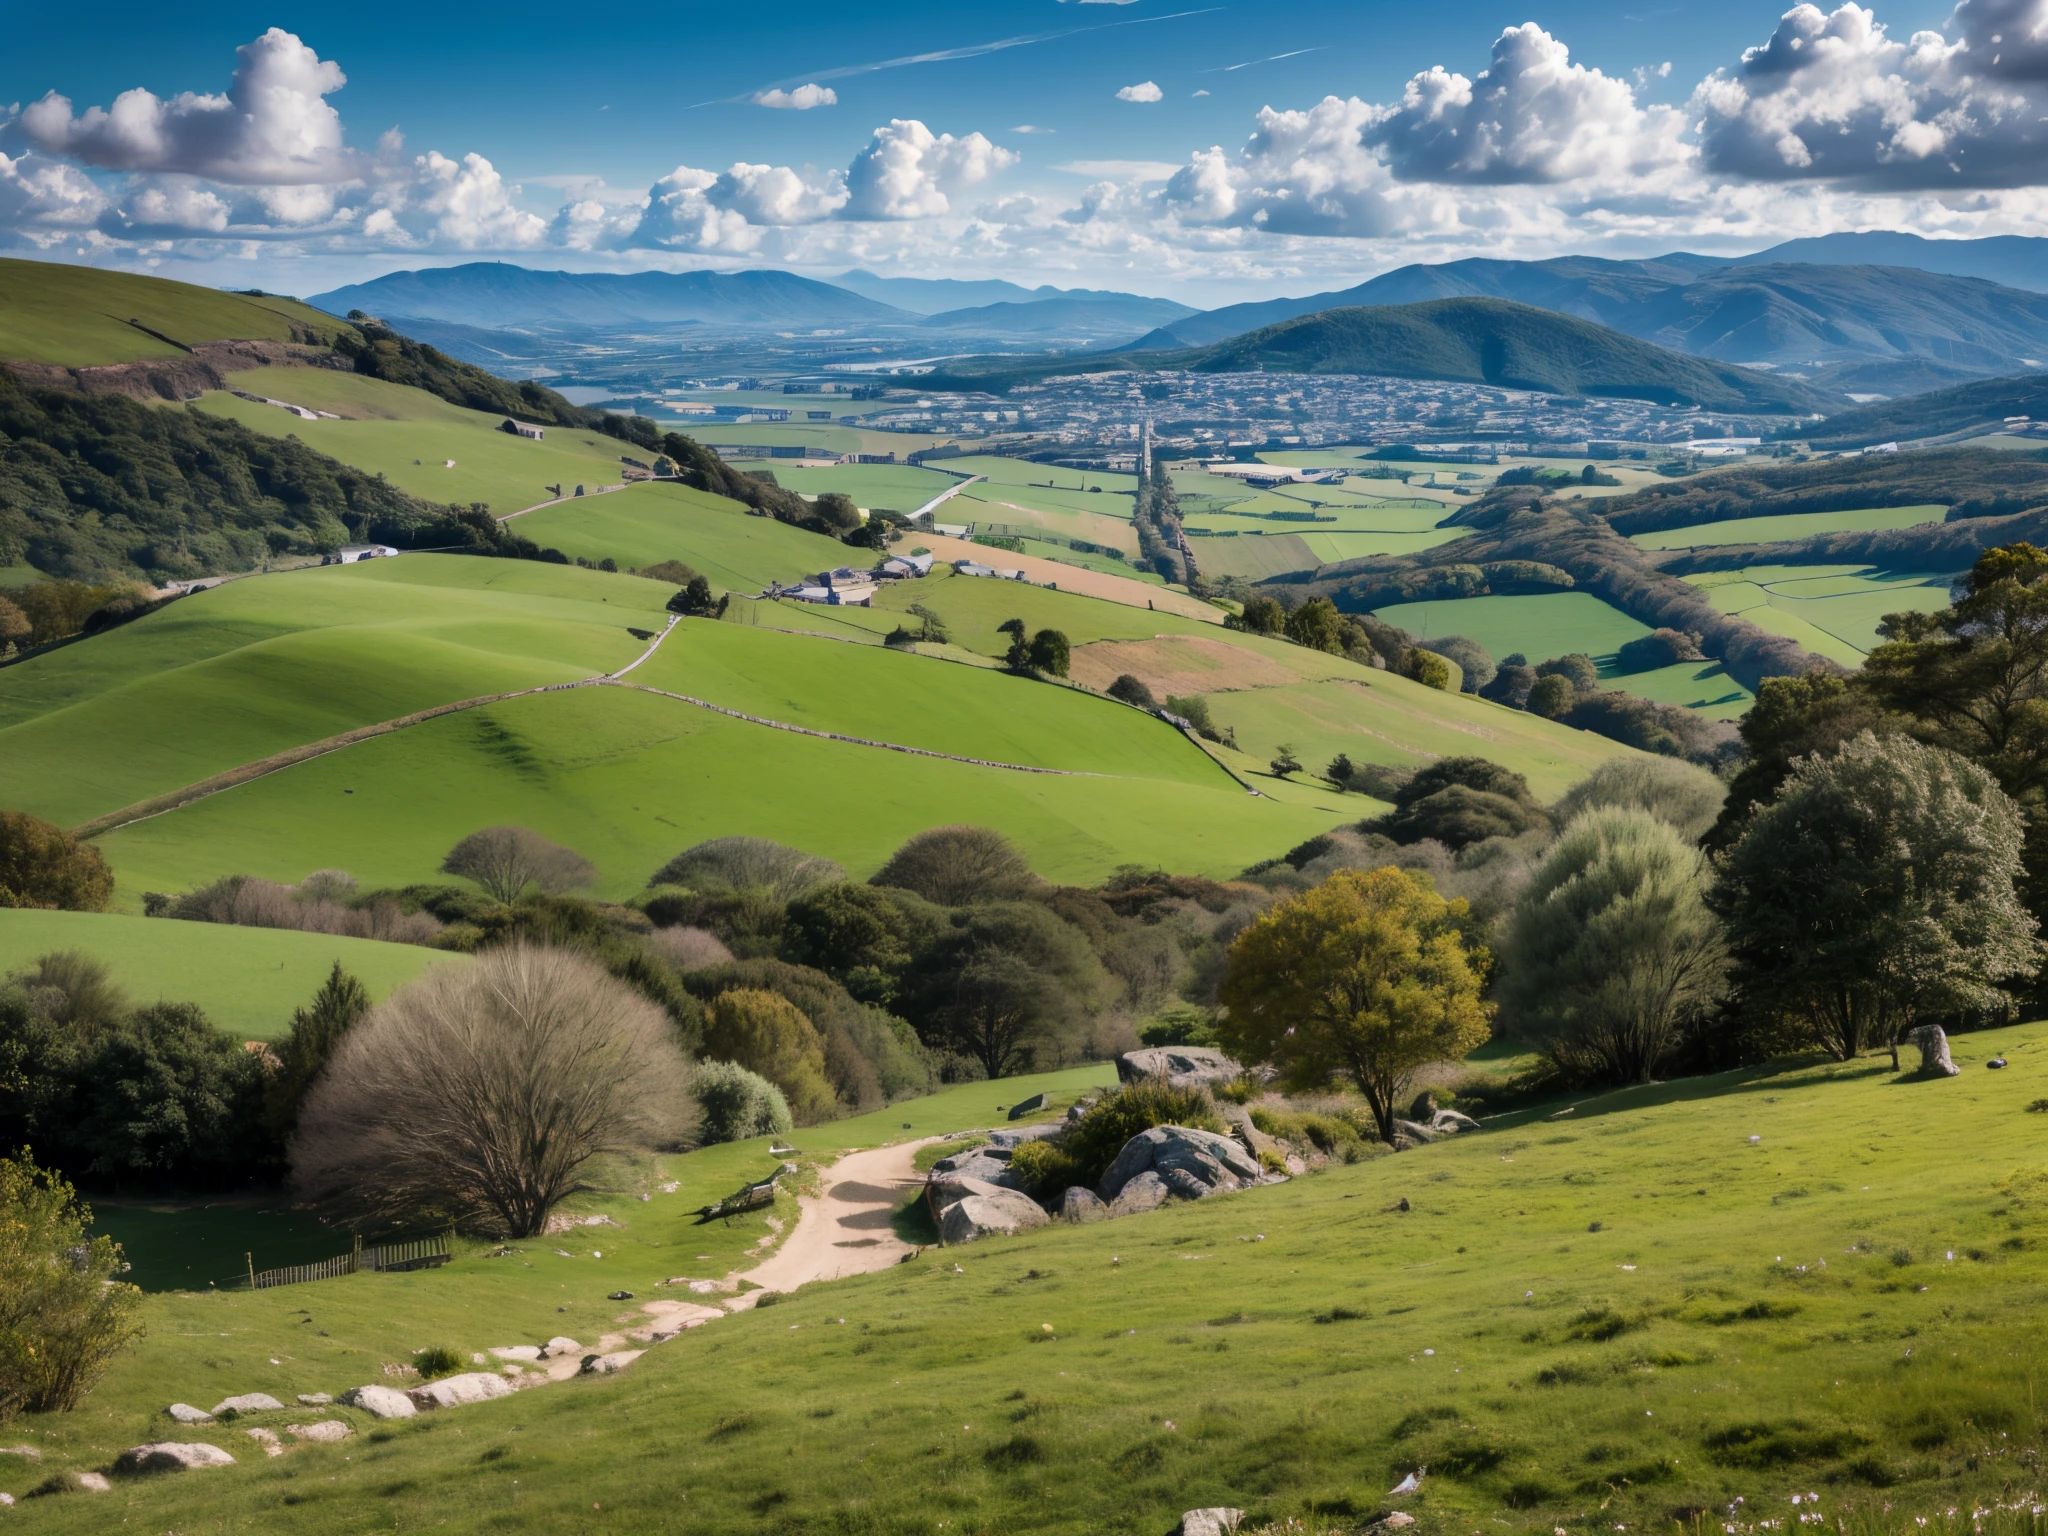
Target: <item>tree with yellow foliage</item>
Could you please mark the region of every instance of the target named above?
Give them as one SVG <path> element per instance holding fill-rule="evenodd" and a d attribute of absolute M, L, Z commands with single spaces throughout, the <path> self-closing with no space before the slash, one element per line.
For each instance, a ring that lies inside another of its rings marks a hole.
<path fill-rule="evenodd" d="M 1365 1096 L 1384 1139 L 1393 1143 L 1395 1111 L 1416 1069 L 1432 1061 L 1460 1059 L 1488 1038 L 1490 1006 L 1479 998 L 1490 957 L 1482 947 L 1468 944 L 1463 931 L 1467 903 L 1445 900 L 1422 873 L 1386 868 L 1368 872 L 1344 870 L 1259 919 L 1232 944 L 1221 996 L 1228 1013 L 1216 1028 L 1222 1048 L 1243 1060 L 1274 1063 L 1290 1086 L 1304 1091 L 1346 1079 Z"/>

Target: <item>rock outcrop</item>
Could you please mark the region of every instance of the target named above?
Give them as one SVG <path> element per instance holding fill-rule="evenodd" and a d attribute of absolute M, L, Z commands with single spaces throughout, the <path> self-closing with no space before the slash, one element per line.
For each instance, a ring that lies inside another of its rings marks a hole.
<path fill-rule="evenodd" d="M 942 1240 L 947 1246 L 970 1242 L 992 1235 L 1007 1235 L 1048 1225 L 1050 1217 L 1033 1199 L 1017 1190 L 972 1177 L 953 1175 L 933 1179 L 930 1184 L 931 1198 L 938 1211 L 938 1224 Z"/>
<path fill-rule="evenodd" d="M 1129 1140 L 1097 1184 L 1098 1193 L 1115 1207 L 1127 1186 L 1144 1174 L 1154 1174 L 1170 1196 L 1192 1201 L 1258 1181 L 1262 1172 L 1257 1162 L 1241 1144 L 1229 1137 L 1189 1127 L 1161 1126 L 1143 1132 Z"/>
<path fill-rule="evenodd" d="M 644 1351 L 638 1350 L 629 1350 L 589 1356 L 582 1362 L 581 1373 L 588 1375 L 615 1374 L 639 1358 Z"/>
<path fill-rule="evenodd" d="M 1220 1051 L 1204 1047 L 1175 1046 L 1146 1048 L 1125 1053 L 1117 1058 L 1117 1068 L 1120 1082 L 1127 1083 L 1162 1077 L 1174 1088 L 1203 1086 L 1236 1078 L 1245 1072 L 1241 1065 Z"/>
<path fill-rule="evenodd" d="M 342 1420 L 323 1420 L 311 1424 L 287 1426 L 287 1432 L 299 1440 L 320 1443 L 337 1443 L 350 1437 L 353 1433 L 352 1427 Z"/>
<path fill-rule="evenodd" d="M 1184 1512 L 1177 1530 L 1177 1536 L 1228 1536 L 1238 1530 L 1245 1515 L 1244 1510 L 1222 1507 L 1211 1507 Z"/>
<path fill-rule="evenodd" d="M 1426 1144 L 1449 1136 L 1477 1132 L 1482 1129 L 1478 1121 L 1456 1110 L 1445 1108 L 1435 1110 L 1428 1120 L 1398 1119 L 1394 1122 L 1396 1147 L 1408 1147 Z"/>
<path fill-rule="evenodd" d="M 130 1475 L 199 1469 L 235 1465 L 235 1458 L 219 1447 L 204 1443 L 164 1442 L 131 1447 L 116 1457 L 113 1468 L 116 1473 Z"/>
<path fill-rule="evenodd" d="M 165 1410 L 166 1414 L 176 1422 L 189 1425 L 212 1422 L 213 1415 L 194 1406 L 183 1403 L 173 1403 Z"/>
<path fill-rule="evenodd" d="M 1076 1186 L 1067 1188 L 1063 1196 L 1060 1217 L 1066 1222 L 1079 1224 L 1100 1221 L 1108 1218 L 1110 1212 L 1108 1206 L 1093 1192 L 1081 1187 Z"/>
<path fill-rule="evenodd" d="M 265 1393 L 250 1393 L 231 1397 L 224 1400 L 210 1411 L 214 1417 L 231 1411 L 238 1414 L 244 1413 L 281 1411 L 284 1405 L 277 1399 Z"/>
<path fill-rule="evenodd" d="M 417 1409 L 428 1410 L 462 1406 L 512 1394 L 514 1388 L 502 1375 L 486 1372 L 472 1372 L 446 1377 L 408 1390 L 406 1396 Z"/>
<path fill-rule="evenodd" d="M 343 1393 L 339 1401 L 344 1405 L 357 1408 L 379 1418 L 409 1418 L 417 1415 L 417 1407 L 406 1393 L 378 1384 L 366 1384 Z"/>

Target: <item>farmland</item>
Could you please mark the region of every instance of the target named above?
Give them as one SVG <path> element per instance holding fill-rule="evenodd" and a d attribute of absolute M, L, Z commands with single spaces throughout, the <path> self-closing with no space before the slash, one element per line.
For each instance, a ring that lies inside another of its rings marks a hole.
<path fill-rule="evenodd" d="M 1717 545 L 1780 542 L 1801 539 L 1825 533 L 1903 528 L 1941 522 L 1949 509 L 1943 504 L 1870 508 L 1733 519 L 1632 535 L 1633 541 L 1644 549 L 1661 550 L 1713 547 Z"/>
<path fill-rule="evenodd" d="M 862 556 L 827 537 L 749 514 L 736 503 L 677 484 L 645 482 L 599 496 L 561 502 L 520 516 L 511 526 L 522 536 L 578 559 L 613 559 L 623 569 L 680 559 L 721 589 L 754 593 L 775 582 L 792 583 L 803 573 L 832 568 Z"/>
<path fill-rule="evenodd" d="M 1905 610 L 1936 611 L 1948 607 L 1950 575 L 1884 571 L 1862 565 L 1775 565 L 1688 576 L 1724 612 L 1736 614 L 1771 632 L 1790 635 L 1816 653 L 1853 667 L 1880 642 L 1876 627 L 1884 614 Z"/>

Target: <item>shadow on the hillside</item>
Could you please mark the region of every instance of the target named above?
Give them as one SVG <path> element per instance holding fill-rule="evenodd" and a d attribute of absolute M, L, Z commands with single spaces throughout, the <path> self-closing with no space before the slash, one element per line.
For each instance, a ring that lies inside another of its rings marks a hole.
<path fill-rule="evenodd" d="M 1590 1090 L 1581 1095 L 1561 1094 L 1540 1104 L 1486 1121 L 1489 1129 L 1525 1129 L 1536 1124 L 1590 1121 L 1611 1113 L 1628 1112 L 1760 1092 L 1782 1092 L 1827 1083 L 1894 1077 L 1888 1057 L 1842 1062 L 1820 1054 L 1775 1059 L 1752 1067 L 1622 1089 Z M 1910 1070 L 1897 1078 L 1900 1083 L 1921 1081 Z"/>
<path fill-rule="evenodd" d="M 889 1223 L 898 1241 L 917 1247 L 931 1247 L 940 1245 L 940 1235 L 929 1204 L 921 1188 L 916 1195 L 892 1213 Z"/>

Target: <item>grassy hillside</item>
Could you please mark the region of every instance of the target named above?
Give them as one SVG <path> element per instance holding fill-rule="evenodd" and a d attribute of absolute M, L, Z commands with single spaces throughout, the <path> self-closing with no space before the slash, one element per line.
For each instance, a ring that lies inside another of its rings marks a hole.
<path fill-rule="evenodd" d="M 0 258 L 0 359 L 83 367 L 177 357 L 201 342 L 246 339 L 327 343 L 341 328 L 333 318 L 296 301 L 275 296 L 231 294 L 164 279 L 54 263 Z"/>
<path fill-rule="evenodd" d="M 607 495 L 548 506 L 518 518 L 509 525 L 524 537 L 589 561 L 612 557 L 623 569 L 680 559 L 700 572 L 719 588 L 753 593 L 773 582 L 791 582 L 800 575 L 872 558 L 864 551 L 852 550 L 830 538 L 748 513 L 735 502 L 673 483 L 641 483 Z"/>
<path fill-rule="evenodd" d="M 393 560 L 249 578 L 195 594 L 109 633 L 0 669 L 0 803 L 73 825 L 298 745 L 454 700 L 589 677 L 627 664 L 643 647 L 626 629 L 659 630 L 670 589 L 661 583 L 531 562 L 407 554 Z"/>
<path fill-rule="evenodd" d="M 1906 528 L 1943 522 L 1949 507 L 1940 504 L 1884 507 L 1733 519 L 1632 535 L 1639 547 L 1655 550 L 1682 549 L 1795 540 L 1835 532 Z"/>
<path fill-rule="evenodd" d="M 1885 614 L 1908 610 L 1939 611 L 1949 607 L 1950 575 L 1893 571 L 1854 566 L 1776 565 L 1689 576 L 1722 611 L 1741 615 L 1760 626 L 1794 634 L 1816 651 L 1848 666 L 1860 665 L 1863 656 L 1880 642 L 1876 627 Z"/>
<path fill-rule="evenodd" d="M 592 430 L 550 426 L 543 442 L 533 442 L 499 430 L 503 414 L 470 410 L 407 386 L 327 369 L 263 368 L 229 376 L 233 388 L 342 416 L 344 420 L 310 420 L 224 392 L 209 392 L 197 403 L 200 410 L 236 421 L 270 437 L 294 436 L 320 453 L 386 479 L 408 493 L 439 504 L 483 502 L 498 516 L 550 499 L 549 485 L 618 484 L 623 444 Z"/>
<path fill-rule="evenodd" d="M 448 847 L 479 826 L 517 822 L 578 850 L 599 867 L 598 895 L 629 896 L 675 851 L 713 837 L 743 833 L 813 850 L 865 876 L 910 834 L 939 823 L 966 822 L 997 827 L 1018 841 L 1040 873 L 1058 880 L 1096 882 L 1120 864 L 1137 862 L 1218 875 L 1232 873 L 1329 825 L 1328 816 L 1251 797 L 1219 775 L 1215 789 L 1149 778 L 1029 775 L 776 731 L 644 692 L 605 688 L 537 695 L 446 717 L 338 751 L 107 835 L 98 841 L 117 874 L 124 908 L 140 889 L 182 889 L 235 870 L 294 880 L 319 867 L 346 867 L 366 884 L 401 884 L 430 878 Z M 792 639 L 792 647 L 830 644 Z"/>
<path fill-rule="evenodd" d="M 115 982 L 136 1002 L 175 1001 L 198 1003 L 214 1023 L 238 1037 L 268 1039 L 283 1034 L 294 1010 L 306 1005 L 337 959 L 378 1001 L 434 964 L 468 964 L 468 957 L 416 946 L 298 932 L 106 914 L 29 911 L 0 911 L 0 974 L 19 968 L 54 950 L 81 951 L 107 964 Z"/>
<path fill-rule="evenodd" d="M 1850 449 L 1888 441 L 1903 442 L 1982 431 L 1996 432 L 2009 417 L 2048 419 L 2048 379 L 2036 372 L 2014 377 L 1984 380 L 1868 404 L 1839 412 L 1803 433 L 1815 447 Z"/>
<path fill-rule="evenodd" d="M 2032 1529 L 1994 1511 L 2032 1494 L 2044 1429 L 2034 1363 L 2048 1342 L 2048 1222 L 2032 1101 L 2048 1068 L 2048 1028 L 2035 1025 L 1957 1040 L 1960 1079 L 1895 1079 L 1880 1058 L 1841 1065 L 1801 1061 L 1578 1100 L 1566 1120 L 1508 1116 L 1482 1135 L 1123 1221 L 987 1242 L 797 1295 L 662 1344 L 619 1377 L 574 1382 L 266 1460 L 230 1433 L 240 1466 L 50 1502 L 33 1514 L 39 1530 L 105 1530 L 114 1510 L 157 1529 L 388 1522 L 464 1530 L 661 1529 L 684 1507 L 693 1533 L 843 1529 L 1154 1533 L 1203 1504 L 1348 1531 L 1389 1507 L 1413 1512 L 1423 1533 L 1663 1528 L 1731 1507 L 1739 1531 L 1795 1530 L 1798 1515 L 1849 1531 Z M 667 1213 L 761 1165 L 755 1144 L 669 1161 L 685 1189 L 642 1206 L 622 1189 L 604 1260 L 529 1252 L 413 1276 L 364 1276 L 291 1291 L 153 1300 L 151 1336 L 73 1420 L 47 1424 L 45 1467 L 0 1469 L 11 1490 L 166 1431 L 151 1410 L 232 1390 L 339 1391 L 430 1340 L 466 1350 L 608 1325 L 604 1291 L 722 1267 L 760 1224 L 683 1228 Z M 799 1139 L 807 1152 L 937 1118 L 908 1106 Z M 1426 1466 L 1419 1495 L 1385 1492 Z"/>

